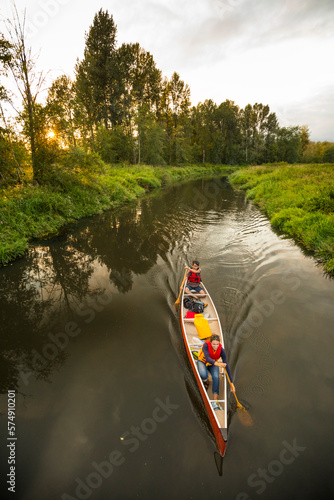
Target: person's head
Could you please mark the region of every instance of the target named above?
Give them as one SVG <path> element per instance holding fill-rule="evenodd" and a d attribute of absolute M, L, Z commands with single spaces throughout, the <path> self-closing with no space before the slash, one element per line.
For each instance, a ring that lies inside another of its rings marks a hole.
<path fill-rule="evenodd" d="M 210 341 L 212 346 L 214 350 L 217 350 L 219 346 L 220 342 L 220 338 L 219 335 L 215 334 L 212 334 L 211 338 L 210 336 Z"/>
<path fill-rule="evenodd" d="M 199 261 L 195 260 L 193 260 L 192 265 L 193 268 L 198 269 L 199 267 Z"/>

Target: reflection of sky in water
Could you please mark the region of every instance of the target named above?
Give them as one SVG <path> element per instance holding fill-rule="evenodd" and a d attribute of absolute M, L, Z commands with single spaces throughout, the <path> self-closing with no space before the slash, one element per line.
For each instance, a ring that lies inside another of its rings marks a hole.
<path fill-rule="evenodd" d="M 89 289 L 93 291 L 96 290 L 96 291 L 107 290 L 111 291 L 112 293 L 116 293 L 117 289 L 116 286 L 110 283 L 110 279 L 108 270 L 106 266 L 101 264 L 97 261 L 94 261 L 93 266 L 94 270 L 89 280 Z"/>

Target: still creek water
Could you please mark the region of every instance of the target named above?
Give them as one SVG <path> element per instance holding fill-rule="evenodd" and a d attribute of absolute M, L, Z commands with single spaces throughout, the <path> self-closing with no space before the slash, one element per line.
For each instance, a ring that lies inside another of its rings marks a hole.
<path fill-rule="evenodd" d="M 0 270 L 1 326 L 1 497 L 24 500 L 117 499 L 171 500 L 202 499 L 250 500 L 333 498 L 333 383 L 334 281 L 325 277 L 315 262 L 292 241 L 274 233 L 265 217 L 225 180 L 215 179 L 188 183 L 145 198 L 128 207 L 82 221 L 59 237 L 38 243 L 26 257 Z M 203 279 L 216 305 L 224 330 L 226 351 L 235 381 L 238 398 L 248 409 L 254 421 L 252 428 L 243 426 L 230 398 L 229 439 L 221 477 L 215 463 L 215 447 L 186 357 L 178 318 L 173 306 L 184 271 L 184 264 L 195 257 L 201 261 Z M 8 491 L 9 455 L 7 417 L 7 391 L 17 389 L 15 404 L 15 494 Z"/>

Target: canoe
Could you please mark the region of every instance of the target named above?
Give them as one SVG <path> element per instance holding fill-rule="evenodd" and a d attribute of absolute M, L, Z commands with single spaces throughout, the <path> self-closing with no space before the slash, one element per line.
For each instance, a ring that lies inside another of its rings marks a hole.
<path fill-rule="evenodd" d="M 185 292 L 186 283 L 181 294 L 181 307 L 180 307 L 182 331 L 188 357 L 207 412 L 216 441 L 218 450 L 221 456 L 224 456 L 227 442 L 227 382 L 224 370 L 220 367 L 221 375 L 218 398 L 220 409 L 213 409 L 212 404 L 213 400 L 211 375 L 209 376 L 210 382 L 208 390 L 206 390 L 197 369 L 197 361 L 194 357 L 193 353 L 199 353 L 202 343 L 198 336 L 197 330 L 194 324 L 194 319 L 189 319 L 185 317 L 188 310 L 184 307 L 184 298 L 188 296 Z M 201 286 L 205 292 L 205 295 L 193 294 L 201 301 L 208 304 L 205 308 L 203 313 L 204 317 L 207 317 L 212 334 L 218 334 L 222 345 L 224 348 L 224 342 L 222 330 L 219 318 L 214 304 L 205 286 L 201 282 Z"/>

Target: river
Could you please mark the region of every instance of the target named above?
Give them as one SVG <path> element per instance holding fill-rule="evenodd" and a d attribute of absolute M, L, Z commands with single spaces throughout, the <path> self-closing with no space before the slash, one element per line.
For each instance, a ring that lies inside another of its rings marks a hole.
<path fill-rule="evenodd" d="M 83 220 L 52 239 L 36 242 L 26 257 L 0 270 L 1 335 L 1 497 L 23 500 L 123 499 L 198 500 L 204 499 L 245 500 L 308 499 L 333 497 L 334 487 L 332 476 L 334 403 L 333 386 L 334 281 L 325 276 L 315 260 L 290 239 L 273 232 L 266 217 L 223 179 L 208 179 L 175 186 L 145 197 L 122 209 Z M 226 350 L 240 402 L 247 408 L 255 425 L 243 426 L 231 397 L 227 451 L 220 474 L 214 441 L 186 358 L 179 321 L 174 306 L 186 263 L 199 258 L 203 279 L 215 303 L 222 322 Z M 8 491 L 11 479 L 16 493 Z"/>

